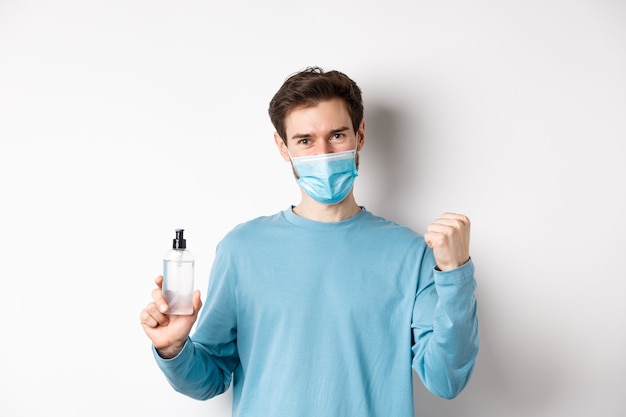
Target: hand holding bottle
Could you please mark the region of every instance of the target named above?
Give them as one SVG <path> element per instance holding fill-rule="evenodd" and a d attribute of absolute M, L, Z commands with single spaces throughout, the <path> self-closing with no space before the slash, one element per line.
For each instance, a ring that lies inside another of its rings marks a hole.
<path fill-rule="evenodd" d="M 199 290 L 193 291 L 193 313 L 190 315 L 168 315 L 169 308 L 166 300 L 162 293 L 163 277 L 159 275 L 155 280 L 157 287 L 152 292 L 153 301 L 148 304 L 140 313 L 140 318 L 142 326 L 146 334 L 151 340 L 160 356 L 164 358 L 173 358 L 181 351 L 185 344 L 202 305 Z"/>
<path fill-rule="evenodd" d="M 194 256 L 186 247 L 186 239 L 183 237 L 184 229 L 176 229 L 176 237 L 172 243 L 172 248 L 166 252 L 163 261 L 163 278 L 162 291 L 168 305 L 168 314 L 173 315 L 173 314 L 188 315 L 193 313 L 193 301 L 192 301 L 194 285 Z"/>

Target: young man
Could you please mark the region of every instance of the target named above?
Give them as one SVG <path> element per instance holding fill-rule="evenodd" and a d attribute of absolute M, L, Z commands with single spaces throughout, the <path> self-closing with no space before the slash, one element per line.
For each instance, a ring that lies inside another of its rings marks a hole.
<path fill-rule="evenodd" d="M 446 212 L 430 226 L 424 236 L 374 215 L 356 203 L 352 191 L 365 134 L 360 88 L 343 73 L 310 68 L 289 77 L 270 102 L 269 114 L 276 129 L 274 140 L 283 159 L 291 164 L 302 193 L 300 203 L 272 216 L 260 217 L 235 227 L 218 245 L 205 304 L 201 311 L 200 292 L 195 291 L 193 316 L 170 316 L 161 293 L 162 277 L 157 277 L 152 301 L 140 314 L 143 329 L 153 342 L 155 360 L 175 390 L 197 399 L 207 399 L 226 391 L 233 379 L 233 414 L 237 416 L 308 417 L 382 416 L 413 417 L 412 368 L 416 371 L 427 388 L 439 397 L 452 398 L 459 394 L 470 378 L 479 347 L 473 267 L 469 254 L 469 221 L 465 216 Z M 190 331 L 199 313 L 196 331 L 190 337 Z"/>

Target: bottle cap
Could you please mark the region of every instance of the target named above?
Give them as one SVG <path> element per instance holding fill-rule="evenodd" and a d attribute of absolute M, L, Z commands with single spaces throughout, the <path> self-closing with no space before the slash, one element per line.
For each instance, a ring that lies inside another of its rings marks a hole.
<path fill-rule="evenodd" d="M 176 238 L 173 240 L 173 244 L 172 248 L 175 249 L 186 249 L 186 241 L 183 237 L 183 235 L 184 229 L 177 229 L 175 230 L 176 234 Z"/>

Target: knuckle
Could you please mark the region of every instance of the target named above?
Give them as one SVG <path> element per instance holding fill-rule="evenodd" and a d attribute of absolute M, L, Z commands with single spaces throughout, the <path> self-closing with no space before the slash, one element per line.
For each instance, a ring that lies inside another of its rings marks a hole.
<path fill-rule="evenodd" d="M 149 326 L 153 326 L 153 323 L 154 321 L 148 311 L 144 309 L 140 314 L 140 322 L 145 325 Z"/>
<path fill-rule="evenodd" d="M 152 303 L 149 303 L 145 310 L 147 315 L 150 316 L 154 316 L 154 314 L 158 312 L 158 310 L 155 303 L 154 302 L 150 302 Z"/>

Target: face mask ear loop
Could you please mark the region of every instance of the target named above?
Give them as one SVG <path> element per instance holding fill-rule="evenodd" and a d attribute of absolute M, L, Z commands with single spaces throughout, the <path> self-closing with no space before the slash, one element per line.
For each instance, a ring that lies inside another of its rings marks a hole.
<path fill-rule="evenodd" d="M 285 145 L 285 150 L 287 153 L 290 159 L 290 163 L 292 167 L 292 169 L 296 176 L 296 179 L 299 179 L 300 177 L 299 173 L 297 171 L 293 162 L 293 158 L 289 151 L 289 150 L 286 144 Z"/>
<path fill-rule="evenodd" d="M 359 135 L 357 130 L 356 135 L 356 142 L 354 150 L 355 166 L 358 172 L 358 162 L 357 164 L 358 158 L 358 153 Z"/>

